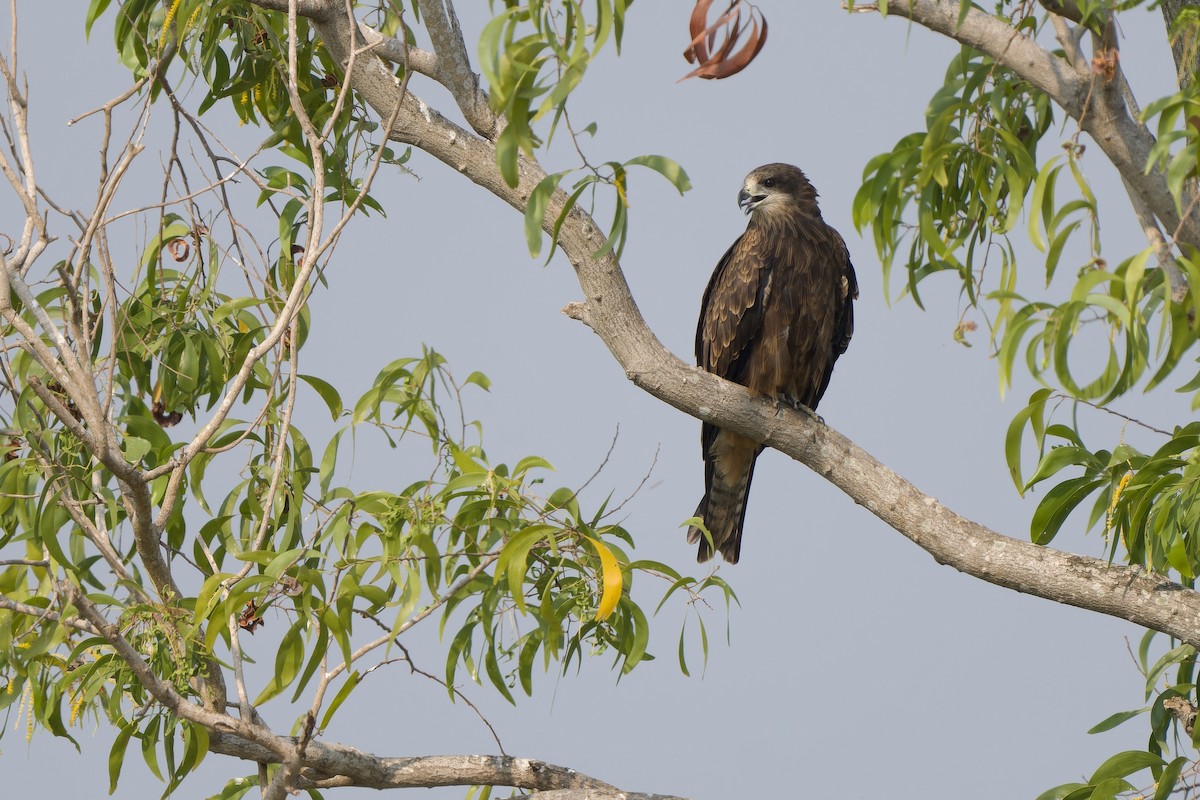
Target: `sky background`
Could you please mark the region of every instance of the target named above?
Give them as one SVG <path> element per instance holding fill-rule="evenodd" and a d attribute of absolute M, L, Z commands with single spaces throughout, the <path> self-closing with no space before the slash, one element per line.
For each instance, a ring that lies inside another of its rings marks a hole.
<path fill-rule="evenodd" d="M 707 798 L 787 795 L 1034 797 L 1047 788 L 1088 774 L 1111 753 L 1145 746 L 1142 720 L 1094 737 L 1084 732 L 1113 712 L 1142 706 L 1142 680 L 1127 648 L 1142 632 L 1127 623 L 999 589 L 939 565 L 804 466 L 768 451 L 755 471 L 741 564 L 716 567 L 741 597 L 723 641 L 724 610 L 709 611 L 710 653 L 706 668 L 682 677 L 673 657 L 681 612 L 668 608 L 655 619 L 651 650 L 660 657 L 617 682 L 605 656 L 565 676 L 535 674 L 535 695 L 511 707 L 486 687 L 462 686 L 497 729 L 508 753 L 566 765 L 626 789 Z M 637 3 L 630 11 L 622 56 L 601 58 L 575 96 L 572 120 L 600 126 L 586 150 L 593 161 L 664 153 L 684 165 L 695 188 L 683 197 L 650 172 L 631 177 L 631 227 L 622 265 L 649 326 L 671 350 L 690 361 L 700 296 L 716 261 L 746 224 L 735 203 L 745 173 L 764 162 L 787 161 L 803 167 L 820 194 L 823 214 L 848 242 L 861 287 L 854 338 L 820 407 L 826 421 L 950 508 L 1008 535 L 1026 539 L 1036 499 L 1018 498 L 1003 460 L 1004 430 L 1034 386 L 1024 380 L 1003 400 L 982 325 L 969 349 L 951 339 L 963 307 L 950 279 L 927 282 L 925 313 L 906 300 L 888 307 L 873 246 L 855 233 L 849 211 L 866 161 L 918 127 L 956 45 L 900 19 L 845 13 L 835 1 L 761 0 L 771 37 L 756 62 L 732 80 L 682 82 L 690 2 Z M 528 258 L 520 216 L 449 169 L 417 153 L 410 166 L 420 179 L 384 170 L 375 189 L 389 216 L 352 222 L 313 304 L 315 321 L 301 371 L 324 376 L 351 399 L 367 388 L 380 366 L 430 345 L 444 354 L 458 376 L 480 369 L 495 381 L 491 393 L 468 395 L 467 414 L 482 421 L 492 463 L 538 454 L 558 467 L 548 484 L 579 486 L 602 461 L 619 428 L 614 454 L 584 497 L 591 504 L 634 492 L 652 463 L 654 473 L 622 513 L 639 546 L 635 554 L 702 575 L 681 528 L 703 491 L 698 423 L 634 388 L 591 330 L 559 313 L 581 295 L 569 265 L 557 257 L 547 268 Z M 19 2 L 21 65 L 29 80 L 34 153 L 43 183 L 58 202 L 85 209 L 93 202 L 98 120 L 64 124 L 129 85 L 111 46 L 112 11 L 84 41 L 84 4 Z M 495 752 L 490 733 L 464 704 L 447 705 L 443 689 L 397 665 L 369 676 L 325 736 L 383 755 Z M 13 796 L 104 796 L 110 734 L 89 724 L 81 733 L 82 757 L 66 742 L 9 729 L 0 745 L 2 773 Z M 1145 100 L 1169 90 L 1173 68 L 1158 12 L 1123 16 L 1122 62 Z M 1108 214 L 1102 231 L 1112 262 L 1145 246 L 1098 151 L 1087 161 Z M 402 488 L 422 473 L 400 453 L 363 447 L 352 465 L 358 487 Z M 252 768 L 212 755 L 176 796 L 203 798 Z M 1121 409 L 1167 427 L 1187 417 L 1181 399 L 1132 396 Z M 131 750 L 117 796 L 152 797 L 162 790 Z M 441 674 L 445 654 L 432 629 L 414 636 L 412 655 L 421 668 Z M 297 419 L 312 441 L 330 430 L 324 405 L 310 394 Z M 1102 556 L 1102 538 L 1081 536 L 1079 521 L 1055 543 L 1074 552 Z M 262 136 L 215 114 L 205 120 L 231 142 L 251 144 Z M 468 42 L 476 42 L 487 5 L 459 3 Z M 270 631 L 287 627 L 269 616 L 264 634 L 244 643 L 253 656 L 272 659 Z M 452 117 L 447 93 L 415 79 L 411 89 Z M 150 179 L 123 192 L 130 208 L 158 195 Z M 286 729 L 290 713 L 267 707 L 267 719 Z M 641 602 L 653 609 L 657 590 L 641 580 Z M 1036 289 L 1041 262 L 1031 257 L 1023 266 Z M 1069 128 L 1048 134 L 1049 148 L 1070 136 Z M 558 149 L 546 165 L 558 168 L 568 154 Z M 5 217 L 16 222 L 13 200 L 4 198 Z"/>

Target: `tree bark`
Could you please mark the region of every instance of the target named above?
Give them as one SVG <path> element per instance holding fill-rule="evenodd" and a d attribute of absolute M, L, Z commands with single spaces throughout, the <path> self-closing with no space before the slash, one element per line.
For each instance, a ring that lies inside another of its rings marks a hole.
<path fill-rule="evenodd" d="M 1186 8 L 1194 12 L 1198 11 L 1196 0 L 1161 0 L 1160 9 L 1164 19 L 1165 30 L 1170 44 L 1177 71 L 1178 83 L 1181 89 L 1190 85 L 1200 65 L 1200 42 L 1196 36 L 1200 31 L 1200 21 L 1182 25 L 1173 36 L 1172 31 L 1179 16 Z"/>

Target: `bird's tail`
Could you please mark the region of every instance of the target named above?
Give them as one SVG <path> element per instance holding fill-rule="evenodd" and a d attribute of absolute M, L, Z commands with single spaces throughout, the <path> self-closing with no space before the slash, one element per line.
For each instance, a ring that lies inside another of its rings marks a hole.
<path fill-rule="evenodd" d="M 698 527 L 693 526 L 688 529 L 688 542 L 698 545 L 697 562 L 706 562 L 718 550 L 728 563 L 738 563 L 749 491 L 759 447 L 751 440 L 745 439 L 748 448 L 734 447 L 722 457 L 715 457 L 708 471 L 706 493 L 696 509 L 695 516 L 702 519 L 712 538 L 712 547 Z"/>

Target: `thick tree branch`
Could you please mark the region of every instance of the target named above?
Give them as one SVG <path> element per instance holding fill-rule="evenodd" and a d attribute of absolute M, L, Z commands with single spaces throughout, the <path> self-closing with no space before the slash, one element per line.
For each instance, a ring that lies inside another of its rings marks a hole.
<path fill-rule="evenodd" d="M 406 64 L 412 71 L 437 80 L 441 69 L 437 55 L 431 51 L 409 46 L 398 38 L 385 36 L 371 27 L 364 27 L 360 29 L 371 52 L 393 63 L 401 65 Z"/>
<path fill-rule="evenodd" d="M 1173 56 L 1177 70 L 1178 84 L 1182 89 L 1192 82 L 1200 64 L 1200 48 L 1197 41 L 1197 25 L 1195 21 L 1188 22 L 1173 33 L 1172 29 L 1176 27 L 1176 20 L 1183 11 L 1195 8 L 1195 0 L 1162 0 L 1160 7 L 1171 46 Z"/>
<path fill-rule="evenodd" d="M 460 26 L 454 8 L 445 0 L 419 0 L 421 16 L 438 58 L 438 81 L 449 89 L 468 123 L 481 136 L 494 141 L 502 129 L 501 119 L 491 110 L 487 94 L 480 88 L 479 77 L 472 69 Z"/>
<path fill-rule="evenodd" d="M 575 269 L 584 297 L 583 308 L 577 307 L 633 382 L 657 398 L 693 416 L 753 438 L 806 464 L 941 562 L 988 582 L 1059 602 L 1126 619 L 1200 646 L 1200 594 L 1138 569 L 1110 565 L 1101 560 L 1068 554 L 1002 535 L 958 515 L 895 474 L 845 437 L 801 414 L 780 408 L 743 388 L 683 363 L 663 347 L 644 322 L 618 264 L 610 255 L 593 259 L 605 238 L 588 214 L 575 207 L 566 217 L 560 232 L 560 245 Z M 500 177 L 491 143 L 469 133 L 410 96 L 392 131 L 393 138 L 424 150 L 521 211 L 531 190 L 545 174 L 535 162 L 521 161 L 519 186 L 511 189 Z M 994 56 L 1012 64 L 1021 63 L 1074 108 L 1081 108 L 1087 81 L 1033 43 L 1011 35 L 1011 29 L 985 14 L 972 11 L 961 29 L 956 27 L 958 4 L 926 0 L 891 5 L 892 11 L 970 43 L 988 46 L 984 34 L 1004 28 L 1009 46 L 994 48 Z M 360 58 L 351 77 L 357 92 L 383 117 L 395 107 L 397 86 L 381 64 Z M 357 37 L 345 19 L 337 16 L 316 26 L 331 54 L 345 63 Z M 552 199 L 543 226 L 549 230 L 564 207 L 565 195 L 561 190 Z M 1141 179 L 1141 163 L 1126 157 L 1123 163 Z"/>
<path fill-rule="evenodd" d="M 553 796 L 573 800 L 590 797 L 596 800 L 683 800 L 672 796 L 624 792 L 611 785 L 568 768 L 533 759 L 491 755 L 440 755 L 396 758 L 380 757 L 350 747 L 314 740 L 307 746 L 305 764 L 299 784 L 300 788 L 330 788 L 350 786 L 375 789 L 428 788 L 448 786 L 492 785 L 542 792 L 563 792 Z M 211 751 L 255 762 L 280 763 L 282 757 L 258 744 L 229 733 L 215 733 L 210 740 Z"/>
<path fill-rule="evenodd" d="M 323 21 L 344 12 L 345 5 L 339 0 L 298 0 L 296 7 L 299 15 L 314 21 Z M 253 0 L 254 4 L 265 9 L 287 13 L 289 8 L 289 0 Z"/>

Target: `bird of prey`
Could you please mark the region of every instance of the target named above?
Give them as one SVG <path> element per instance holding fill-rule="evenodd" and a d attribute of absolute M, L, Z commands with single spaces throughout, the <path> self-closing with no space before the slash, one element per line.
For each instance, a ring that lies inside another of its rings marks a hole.
<path fill-rule="evenodd" d="M 843 238 L 821 218 L 816 192 L 800 168 L 775 162 L 757 168 L 747 176 L 737 202 L 750 217 L 746 230 L 720 259 L 704 293 L 696 337 L 696 360 L 701 368 L 786 404 L 814 411 L 827 388 L 836 360 L 847 348 L 853 332 L 853 302 L 858 293 L 857 280 Z M 695 525 L 688 530 L 688 542 L 698 545 L 698 562 L 708 561 L 717 549 L 728 562 L 738 562 L 748 495 L 756 459 L 763 447 L 757 442 L 705 422 L 702 427 L 702 453 L 705 464 L 705 494 L 696 510 L 712 537 L 711 545 Z"/>

